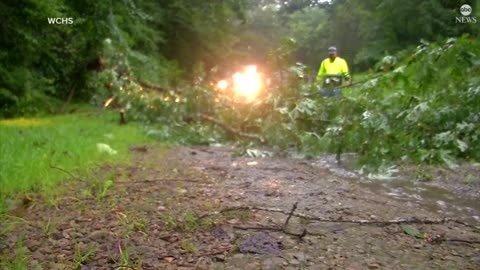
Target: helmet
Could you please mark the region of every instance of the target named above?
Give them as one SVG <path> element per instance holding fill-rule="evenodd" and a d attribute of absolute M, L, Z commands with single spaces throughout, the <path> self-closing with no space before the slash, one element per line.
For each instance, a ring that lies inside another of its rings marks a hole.
<path fill-rule="evenodd" d="M 328 48 L 328 53 L 331 54 L 336 53 L 337 52 L 337 48 L 333 46 L 332 46 Z"/>

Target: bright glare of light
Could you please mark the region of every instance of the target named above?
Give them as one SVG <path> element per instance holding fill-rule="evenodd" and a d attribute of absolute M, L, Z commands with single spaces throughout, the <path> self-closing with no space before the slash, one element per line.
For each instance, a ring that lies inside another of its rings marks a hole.
<path fill-rule="evenodd" d="M 256 98 L 260 91 L 262 86 L 261 77 L 259 73 L 257 73 L 257 68 L 254 64 L 249 66 L 247 66 L 243 72 L 238 72 L 233 75 L 233 83 L 234 89 L 238 95 L 245 97 L 247 101 L 251 101 Z"/>
<path fill-rule="evenodd" d="M 224 90 L 229 86 L 229 84 L 227 80 L 220 80 L 217 84 L 217 88 L 223 91 Z"/>
<path fill-rule="evenodd" d="M 104 108 L 108 107 L 114 99 L 113 97 L 109 98 L 104 104 Z"/>

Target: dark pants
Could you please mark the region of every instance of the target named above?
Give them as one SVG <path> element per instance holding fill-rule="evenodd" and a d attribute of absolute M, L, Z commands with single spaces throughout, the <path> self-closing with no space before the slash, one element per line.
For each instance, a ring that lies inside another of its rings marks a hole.
<path fill-rule="evenodd" d="M 341 91 L 340 87 L 342 83 L 342 78 L 337 76 L 331 76 L 326 78 L 321 89 L 320 94 L 323 97 L 337 97 L 341 96 Z"/>
<path fill-rule="evenodd" d="M 341 90 L 341 89 L 336 88 L 330 89 L 326 88 L 322 88 L 320 95 L 323 97 L 340 97 L 342 95 Z"/>

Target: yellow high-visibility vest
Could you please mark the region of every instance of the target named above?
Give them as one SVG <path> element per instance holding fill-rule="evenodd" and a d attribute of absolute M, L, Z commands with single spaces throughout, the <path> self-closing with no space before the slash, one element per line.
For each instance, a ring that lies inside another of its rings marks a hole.
<path fill-rule="evenodd" d="M 346 79 L 348 80 L 349 78 L 349 72 L 347 63 L 344 59 L 337 56 L 333 61 L 329 58 L 324 59 L 322 62 L 317 76 L 317 80 L 323 80 L 324 77 L 330 75 L 335 75 L 342 76 Z"/>

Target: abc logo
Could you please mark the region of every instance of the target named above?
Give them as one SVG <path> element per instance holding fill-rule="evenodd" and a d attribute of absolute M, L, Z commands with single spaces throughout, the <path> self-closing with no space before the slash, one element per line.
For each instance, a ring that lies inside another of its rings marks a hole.
<path fill-rule="evenodd" d="M 472 10 L 471 6 L 467 4 L 465 4 L 460 7 L 460 12 L 463 16 L 467 16 L 471 14 Z"/>

